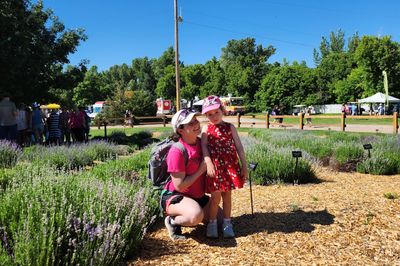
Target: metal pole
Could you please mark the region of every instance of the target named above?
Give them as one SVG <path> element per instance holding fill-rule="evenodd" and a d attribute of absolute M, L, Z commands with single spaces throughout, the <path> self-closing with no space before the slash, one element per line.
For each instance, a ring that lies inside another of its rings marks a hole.
<path fill-rule="evenodd" d="M 253 207 L 253 203 L 252 188 L 251 173 L 251 172 L 250 170 L 249 177 L 249 181 L 250 191 L 251 207 L 251 211 L 253 218 L 254 216 Z"/>
<path fill-rule="evenodd" d="M 176 111 L 178 111 L 181 109 L 180 106 L 180 82 L 179 63 L 179 56 L 178 33 L 178 5 L 177 0 L 174 0 L 174 12 L 175 32 L 175 62 L 176 82 Z"/>

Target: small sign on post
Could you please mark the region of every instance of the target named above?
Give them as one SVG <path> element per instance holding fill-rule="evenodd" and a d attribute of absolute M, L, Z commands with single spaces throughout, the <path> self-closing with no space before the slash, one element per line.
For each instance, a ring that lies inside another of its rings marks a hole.
<path fill-rule="evenodd" d="M 296 158 L 295 166 L 294 171 L 295 176 L 297 172 L 298 160 L 298 159 L 302 157 L 302 152 L 300 151 L 292 151 L 292 157 L 295 158 Z"/>
<path fill-rule="evenodd" d="M 366 150 L 368 150 L 368 157 L 371 158 L 370 150 L 372 149 L 372 145 L 370 144 L 363 144 L 363 148 Z"/>
<path fill-rule="evenodd" d="M 252 188 L 251 176 L 251 172 L 254 172 L 256 170 L 258 163 L 252 162 L 250 162 L 249 165 L 250 172 L 249 175 L 249 180 L 250 192 L 251 208 L 251 212 L 253 217 L 254 217 L 253 206 Z"/>

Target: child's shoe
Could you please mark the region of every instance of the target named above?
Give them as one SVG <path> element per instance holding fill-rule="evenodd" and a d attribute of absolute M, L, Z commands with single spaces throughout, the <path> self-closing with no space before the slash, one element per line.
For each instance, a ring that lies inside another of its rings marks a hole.
<path fill-rule="evenodd" d="M 206 236 L 209 238 L 218 238 L 218 232 L 217 223 L 215 222 L 211 222 L 213 223 L 208 223 L 207 228 Z"/>
<path fill-rule="evenodd" d="M 233 226 L 231 222 L 225 222 L 224 220 L 223 227 L 223 234 L 224 238 L 234 238 L 235 236 L 233 229 Z"/>

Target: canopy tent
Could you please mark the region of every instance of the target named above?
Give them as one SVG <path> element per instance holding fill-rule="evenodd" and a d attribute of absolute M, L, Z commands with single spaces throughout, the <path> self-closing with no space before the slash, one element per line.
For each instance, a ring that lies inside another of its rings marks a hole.
<path fill-rule="evenodd" d="M 358 100 L 358 103 L 386 103 L 386 95 L 382 93 L 379 92 L 374 95 L 363 99 Z M 391 103 L 400 103 L 400 99 L 396 98 L 392 96 L 388 95 L 388 102 Z"/>

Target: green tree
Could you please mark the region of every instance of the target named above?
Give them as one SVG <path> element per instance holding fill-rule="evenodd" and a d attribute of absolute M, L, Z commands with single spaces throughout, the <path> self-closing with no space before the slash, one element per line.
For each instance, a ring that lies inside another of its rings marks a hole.
<path fill-rule="evenodd" d="M 165 99 L 175 99 L 176 93 L 176 81 L 175 68 L 173 65 L 169 65 L 164 69 L 163 73 L 164 72 L 163 76 L 158 80 L 156 89 L 156 93 L 158 97 L 161 97 Z"/>
<path fill-rule="evenodd" d="M 222 48 L 222 53 L 220 61 L 221 65 L 225 72 L 226 92 L 239 96 L 247 96 L 251 101 L 253 98 L 255 93 L 258 89 L 261 81 L 268 69 L 267 61 L 271 55 L 275 54 L 275 49 L 271 46 L 265 48 L 260 45 L 256 45 L 254 38 L 245 38 L 247 39 L 235 40 L 230 40 L 226 47 Z"/>
<path fill-rule="evenodd" d="M 294 61 L 293 65 L 285 65 L 281 67 L 275 67 L 268 73 L 262 81 L 261 85 L 255 96 L 255 106 L 257 111 L 271 110 L 275 105 L 282 106 L 283 111 L 287 111 L 294 105 L 304 103 L 307 101 L 307 96 L 316 91 L 316 77 L 313 72 L 313 69 L 308 68 L 304 62 L 301 65 Z"/>
<path fill-rule="evenodd" d="M 68 55 L 74 52 L 81 41 L 85 41 L 86 37 L 82 29 L 72 30 L 66 30 L 64 25 L 54 15 L 52 11 L 43 7 L 43 1 L 40 0 L 33 4 L 28 0 L 2 0 L 0 7 L 0 91 L 6 91 L 12 94 L 19 101 L 31 102 L 35 100 L 44 101 L 49 98 L 49 89 L 54 86 L 54 76 L 59 70 L 58 65 L 62 65 L 69 62 Z"/>
<path fill-rule="evenodd" d="M 135 86 L 138 90 L 145 90 L 151 93 L 152 94 L 154 94 L 156 86 L 156 80 L 154 72 L 152 65 L 154 60 L 150 60 L 146 57 L 142 58 L 138 58 L 133 60 L 132 63 L 132 68 L 133 72 L 136 77 Z"/>
<path fill-rule="evenodd" d="M 388 75 L 389 92 L 393 95 L 399 97 L 400 95 L 400 47 L 399 43 L 393 41 L 390 36 L 379 37 L 371 36 L 363 36 L 355 52 L 355 55 L 358 65 L 364 69 L 366 73 L 366 78 L 368 85 L 368 87 L 363 94 L 363 96 L 370 96 L 371 94 L 379 91 L 384 93 L 382 71 L 386 71 Z"/>
<path fill-rule="evenodd" d="M 200 94 L 200 88 L 204 85 L 206 78 L 205 80 L 204 66 L 200 64 L 197 64 L 188 66 L 182 68 L 181 75 L 182 84 L 181 85 L 181 97 L 188 100 L 192 100 L 197 96 Z"/>
<path fill-rule="evenodd" d="M 227 95 L 225 79 L 225 74 L 218 60 L 214 56 L 211 60 L 207 61 L 204 67 L 204 72 L 205 80 L 204 85 L 200 87 L 200 91 L 199 94 L 200 98 L 204 98 L 209 95 Z"/>
<path fill-rule="evenodd" d="M 97 101 L 106 99 L 107 95 L 102 89 L 104 87 L 103 80 L 101 76 L 97 70 L 97 66 L 92 66 L 85 74 L 83 81 L 78 84 L 73 90 L 73 101 L 75 105 L 80 106 L 87 106 L 92 104 Z"/>

